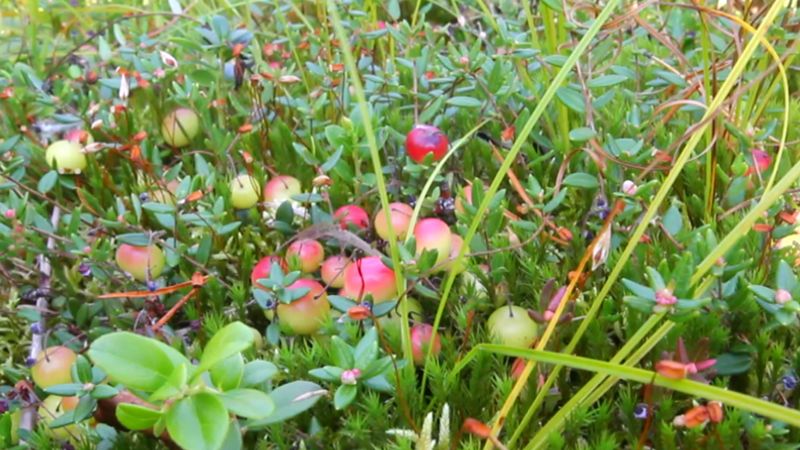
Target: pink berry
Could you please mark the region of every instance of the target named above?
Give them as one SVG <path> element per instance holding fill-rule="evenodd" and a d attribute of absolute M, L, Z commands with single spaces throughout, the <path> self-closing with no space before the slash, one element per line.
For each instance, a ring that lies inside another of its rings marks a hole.
<path fill-rule="evenodd" d="M 391 226 L 394 231 L 394 235 L 396 239 L 404 239 L 407 233 L 410 223 L 411 217 L 413 213 L 413 208 L 405 203 L 394 202 L 389 205 L 391 220 Z M 389 227 L 387 223 L 385 211 L 381 208 L 375 216 L 374 225 L 376 232 L 383 240 L 389 240 Z"/>
<path fill-rule="evenodd" d="M 351 262 L 350 259 L 342 255 L 334 255 L 327 258 L 321 265 L 321 276 L 324 282 L 329 286 L 335 288 L 342 288 L 344 285 L 344 271 Z"/>
<path fill-rule="evenodd" d="M 263 195 L 266 202 L 280 203 L 291 200 L 292 195 L 297 195 L 301 193 L 301 184 L 299 180 L 291 176 L 285 175 L 279 175 L 269 180 L 264 187 Z"/>
<path fill-rule="evenodd" d="M 286 253 L 287 257 L 291 262 L 294 257 L 299 261 L 301 270 L 306 273 L 314 272 L 319 268 L 324 258 L 324 248 L 318 241 L 309 239 L 301 239 L 293 242 L 288 248 Z"/>
<path fill-rule="evenodd" d="M 385 265 L 379 256 L 370 256 L 359 259 L 347 267 L 344 274 L 344 281 L 343 292 L 352 299 L 360 300 L 368 294 L 372 296 L 373 301 L 377 303 L 393 299 L 397 296 L 397 290 L 394 271 Z"/>
<path fill-rule="evenodd" d="M 435 265 L 439 265 L 449 257 L 452 245 L 452 234 L 447 223 L 437 218 L 427 218 L 418 222 L 414 230 L 414 235 L 416 242 L 416 250 L 417 256 L 421 255 L 425 250 L 436 250 L 438 255 Z"/>
<path fill-rule="evenodd" d="M 417 163 L 421 163 L 429 153 L 433 154 L 434 161 L 441 160 L 447 152 L 449 143 L 447 138 L 437 127 L 426 125 L 417 125 L 407 134 L 406 141 L 406 149 L 409 157 Z"/>
<path fill-rule="evenodd" d="M 345 205 L 336 210 L 334 214 L 334 219 L 339 222 L 340 227 L 346 230 L 351 225 L 352 225 L 360 229 L 364 229 L 368 228 L 370 220 L 366 211 L 362 208 L 356 205 Z"/>
<path fill-rule="evenodd" d="M 411 335 L 412 353 L 415 364 L 422 365 L 429 351 L 435 358 L 441 351 L 441 341 L 439 336 L 437 335 L 435 340 L 432 340 L 434 328 L 428 324 L 421 323 L 414 325 L 411 329 Z M 429 350 L 432 342 L 433 348 Z"/>

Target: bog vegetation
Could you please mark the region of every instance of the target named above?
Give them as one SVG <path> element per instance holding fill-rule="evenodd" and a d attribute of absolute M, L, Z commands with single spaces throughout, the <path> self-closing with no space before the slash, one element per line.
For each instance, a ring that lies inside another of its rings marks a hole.
<path fill-rule="evenodd" d="M 797 5 L 790 1 L 632 1 L 400 0 L 302 1 L 164 0 L 108 2 L 54 0 L 4 3 L 0 17 L 0 447 L 47 449 L 284 449 L 795 448 L 800 444 L 798 298 L 798 150 Z"/>

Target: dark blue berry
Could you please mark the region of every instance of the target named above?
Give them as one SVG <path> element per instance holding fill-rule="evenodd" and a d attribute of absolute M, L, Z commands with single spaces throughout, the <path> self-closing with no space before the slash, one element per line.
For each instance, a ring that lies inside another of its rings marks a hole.
<path fill-rule="evenodd" d="M 30 330 L 31 328 L 31 333 L 35 335 L 38 335 L 42 333 L 41 325 L 37 322 L 35 322 L 31 325 Z"/>
<path fill-rule="evenodd" d="M 36 358 L 30 356 L 26 358 L 26 365 L 29 367 L 31 367 L 36 364 Z"/>
<path fill-rule="evenodd" d="M 797 385 L 798 384 L 798 380 L 796 376 L 794 375 L 789 374 L 782 377 L 782 383 L 786 389 L 790 390 L 794 389 Z"/>
<path fill-rule="evenodd" d="M 647 404 L 643 403 L 638 403 L 635 407 L 633 411 L 634 418 L 639 419 L 637 420 L 642 420 L 646 419 L 649 415 L 649 408 Z"/>
<path fill-rule="evenodd" d="M 147 282 L 147 289 L 150 291 L 155 291 L 157 288 L 157 284 L 153 281 L 152 280 Z"/>
<path fill-rule="evenodd" d="M 81 275 L 85 277 L 88 277 L 92 275 L 92 270 L 91 265 L 85 262 L 84 262 L 79 265 L 78 270 Z"/>

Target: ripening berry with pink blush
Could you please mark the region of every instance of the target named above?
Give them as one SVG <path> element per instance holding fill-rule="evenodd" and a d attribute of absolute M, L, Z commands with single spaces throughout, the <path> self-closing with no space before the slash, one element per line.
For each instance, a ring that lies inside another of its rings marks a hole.
<path fill-rule="evenodd" d="M 454 271 L 458 274 L 462 273 L 466 268 L 466 254 L 469 250 L 468 248 L 465 252 L 465 257 L 458 264 L 454 264 L 454 260 L 458 255 L 464 243 L 463 239 L 458 235 L 452 232 L 451 237 L 452 239 L 451 250 L 447 260 L 441 267 L 441 271 Z"/>
<path fill-rule="evenodd" d="M 349 265 L 344 272 L 344 281 L 343 292 L 350 298 L 357 300 L 361 300 L 362 296 L 371 295 L 374 302 L 378 303 L 393 299 L 397 296 L 397 290 L 394 271 L 385 265 L 379 256 L 369 256 L 357 260 Z"/>
<path fill-rule="evenodd" d="M 439 336 L 437 335 L 435 340 L 432 340 L 433 334 L 433 327 L 428 324 L 421 323 L 413 326 L 410 331 L 411 337 L 412 353 L 413 359 L 416 365 L 422 365 L 430 350 L 433 357 L 437 357 L 441 351 L 441 341 Z M 433 347 L 431 348 L 431 342 Z"/>
<path fill-rule="evenodd" d="M 285 175 L 279 175 L 269 180 L 266 184 L 263 191 L 264 201 L 268 202 L 281 203 L 290 200 L 292 196 L 301 194 L 301 184 L 299 180 L 291 176 Z"/>
<path fill-rule="evenodd" d="M 136 246 L 128 244 L 121 244 L 118 248 L 115 256 L 116 262 L 120 269 L 128 273 L 135 279 L 142 282 L 148 281 L 159 277 L 163 271 L 165 264 L 165 257 L 161 249 L 155 245 L 145 246 Z"/>
<path fill-rule="evenodd" d="M 416 253 L 418 257 L 426 250 L 436 250 L 438 254 L 435 265 L 439 265 L 449 257 L 452 246 L 452 234 L 448 225 L 440 219 L 436 218 L 427 218 L 418 222 L 414 230 L 414 235 L 416 242 Z"/>
<path fill-rule="evenodd" d="M 405 203 L 396 202 L 389 205 L 391 220 L 391 226 L 394 231 L 394 235 L 396 239 L 404 239 L 408 230 L 413 212 L 413 208 Z M 374 223 L 374 227 L 378 235 L 385 240 L 389 240 L 389 228 L 384 209 L 380 209 L 375 217 Z"/>
<path fill-rule="evenodd" d="M 63 346 L 54 346 L 48 348 L 38 355 L 36 363 L 31 368 L 31 375 L 34 382 L 37 386 L 43 389 L 54 385 L 72 383 L 71 368 L 77 357 L 76 353 L 67 347 Z"/>
<path fill-rule="evenodd" d="M 360 229 L 364 229 L 368 228 L 370 220 L 366 211 L 362 208 L 356 205 L 345 205 L 336 210 L 334 214 L 334 220 L 338 221 L 341 228 L 347 230 L 351 224 L 352 225 Z"/>
<path fill-rule="evenodd" d="M 319 282 L 309 279 L 299 279 L 287 287 L 287 289 L 297 289 L 306 288 L 310 290 L 302 297 L 289 303 L 279 303 L 276 312 L 282 328 L 292 333 L 300 335 L 312 335 L 322 327 L 330 313 L 330 304 L 323 286 Z"/>
<path fill-rule="evenodd" d="M 351 262 L 350 259 L 342 255 L 334 255 L 327 258 L 321 265 L 321 276 L 325 284 L 334 288 L 342 288 L 344 285 L 344 271 Z"/>
<path fill-rule="evenodd" d="M 295 258 L 299 261 L 301 270 L 306 273 L 310 273 L 315 271 L 320 267 L 325 255 L 323 246 L 318 241 L 310 239 L 302 239 L 292 242 L 288 248 L 286 254 L 287 258 L 290 262 Z"/>
<path fill-rule="evenodd" d="M 259 279 L 269 278 L 272 268 L 273 263 L 277 263 L 281 269 L 285 272 L 287 271 L 287 264 L 283 258 L 276 256 L 269 255 L 260 259 L 253 268 L 251 272 L 251 282 L 253 286 L 256 286 Z"/>
<path fill-rule="evenodd" d="M 417 125 L 407 134 L 405 144 L 407 152 L 410 158 L 416 162 L 421 163 L 429 153 L 433 155 L 433 160 L 438 161 L 442 159 L 447 152 L 449 144 L 447 138 L 437 127 L 426 125 Z"/>

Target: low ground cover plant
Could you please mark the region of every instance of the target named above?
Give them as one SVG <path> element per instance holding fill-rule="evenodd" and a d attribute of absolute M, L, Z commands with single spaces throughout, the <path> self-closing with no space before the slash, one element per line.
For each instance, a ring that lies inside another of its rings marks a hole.
<path fill-rule="evenodd" d="M 297 0 L 104 2 L 55 0 L 0 5 L 0 447 L 5 448 L 68 449 L 282 449 L 795 448 L 800 442 L 798 320 L 800 310 L 798 200 L 797 6 L 794 1 L 645 2 L 366 0 L 310 2 Z"/>

